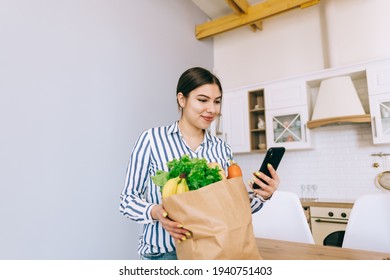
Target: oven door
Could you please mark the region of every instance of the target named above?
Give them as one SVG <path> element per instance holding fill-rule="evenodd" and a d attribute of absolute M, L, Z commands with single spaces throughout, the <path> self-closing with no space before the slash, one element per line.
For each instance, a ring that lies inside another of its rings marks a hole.
<path fill-rule="evenodd" d="M 347 224 L 347 220 L 337 219 L 320 218 L 313 217 L 311 220 L 311 225 L 313 237 L 316 244 L 330 246 L 341 247 L 344 237 L 345 231 Z"/>

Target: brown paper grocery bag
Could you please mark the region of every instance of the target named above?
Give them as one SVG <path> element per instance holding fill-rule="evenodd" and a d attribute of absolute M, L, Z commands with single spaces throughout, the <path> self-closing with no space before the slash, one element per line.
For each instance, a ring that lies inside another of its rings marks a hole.
<path fill-rule="evenodd" d="M 171 219 L 182 223 L 185 228 L 191 231 L 192 237 L 180 243 L 176 242 L 177 255 L 179 260 L 215 260 L 262 259 L 258 250 L 253 232 L 252 219 L 249 197 L 241 176 L 212 184 L 197 190 L 175 195 L 168 197 L 163 200 L 163 205 L 168 214 Z"/>

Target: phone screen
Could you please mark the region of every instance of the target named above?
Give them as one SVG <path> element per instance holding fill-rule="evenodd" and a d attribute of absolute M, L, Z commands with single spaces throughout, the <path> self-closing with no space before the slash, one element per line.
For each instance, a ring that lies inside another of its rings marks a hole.
<path fill-rule="evenodd" d="M 272 147 L 267 150 L 267 151 L 266 155 L 263 161 L 259 170 L 261 172 L 270 177 L 271 177 L 271 175 L 267 167 L 268 163 L 272 165 L 276 171 L 278 167 L 285 152 L 285 148 L 283 147 Z M 261 187 L 256 184 L 253 184 L 253 188 L 258 189 Z M 263 183 L 267 184 L 264 180 L 260 179 Z"/>

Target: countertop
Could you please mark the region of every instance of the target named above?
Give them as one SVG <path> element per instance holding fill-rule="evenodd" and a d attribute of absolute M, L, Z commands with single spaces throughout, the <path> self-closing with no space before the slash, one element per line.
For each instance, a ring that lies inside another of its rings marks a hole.
<path fill-rule="evenodd" d="M 313 244 L 309 244 L 286 241 L 260 238 L 256 238 L 257 247 L 263 259 L 268 260 L 381 260 L 390 259 L 390 253 L 375 252 L 327 246 Z"/>
<path fill-rule="evenodd" d="M 301 198 L 301 203 L 303 207 L 317 206 L 320 207 L 327 207 L 346 208 L 352 208 L 354 203 L 354 201 L 352 200 L 347 200 L 327 199 L 307 200 L 302 200 Z"/>

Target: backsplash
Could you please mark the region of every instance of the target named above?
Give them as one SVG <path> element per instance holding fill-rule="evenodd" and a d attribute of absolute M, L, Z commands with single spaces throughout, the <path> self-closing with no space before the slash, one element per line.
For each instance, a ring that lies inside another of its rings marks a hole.
<path fill-rule="evenodd" d="M 373 145 L 371 128 L 370 124 L 365 123 L 363 124 L 351 124 L 316 128 L 311 131 L 312 149 L 308 150 L 286 151 L 285 155 L 278 169 L 278 173 L 281 179 L 279 190 L 292 191 L 301 197 L 301 191 L 300 186 L 303 184 L 316 184 L 318 187 L 318 199 L 355 200 L 358 196 L 369 193 L 386 192 L 382 189 L 375 186 L 375 176 L 386 169 L 390 169 L 390 164 L 386 165 L 386 159 L 370 155 L 378 153 L 390 153 L 390 145 Z M 257 171 L 266 153 L 249 153 L 247 154 L 235 154 L 235 161 L 240 164 L 243 170 L 243 177 L 245 182 L 251 179 L 253 171 Z M 375 162 L 379 163 L 379 167 L 374 169 L 373 165 Z"/>

